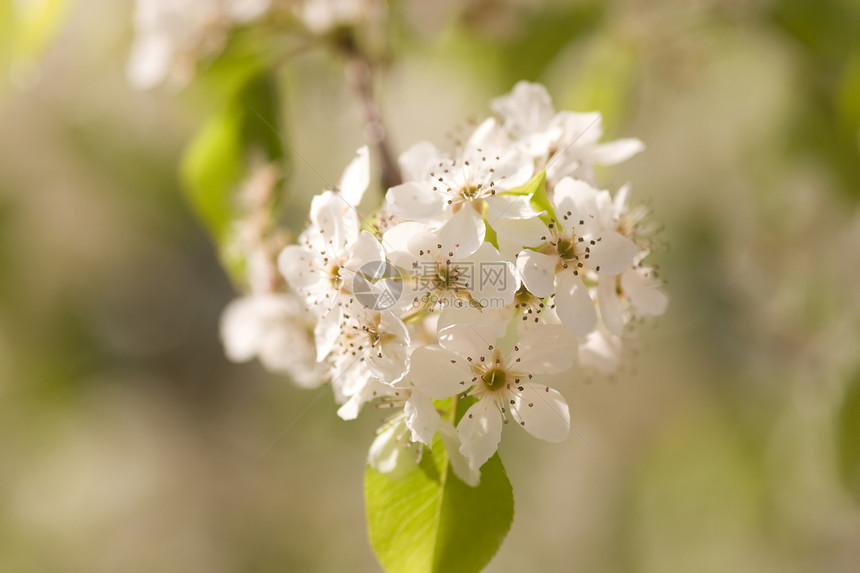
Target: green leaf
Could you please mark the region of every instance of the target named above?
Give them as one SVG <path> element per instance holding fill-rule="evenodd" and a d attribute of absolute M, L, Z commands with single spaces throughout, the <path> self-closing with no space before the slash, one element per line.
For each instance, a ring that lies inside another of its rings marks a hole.
<path fill-rule="evenodd" d="M 546 190 L 546 171 L 541 171 L 523 185 L 502 193 L 506 195 L 531 195 L 531 205 L 535 210 L 546 212 L 540 217 L 545 222 L 549 222 L 555 218 L 554 208 L 548 197 Z"/>
<path fill-rule="evenodd" d="M 837 449 L 839 470 L 844 484 L 860 504 L 860 372 L 858 372 L 847 391 L 837 420 Z"/>
<path fill-rule="evenodd" d="M 279 105 L 274 81 L 265 74 L 251 79 L 236 93 L 204 125 L 187 148 L 182 161 L 181 175 L 190 205 L 212 236 L 219 249 L 222 262 L 234 279 L 241 283 L 244 265 L 241 255 L 234 249 L 233 222 L 242 215 L 236 195 L 239 187 L 256 160 L 282 162 L 284 153 L 279 134 Z"/>
<path fill-rule="evenodd" d="M 484 568 L 499 548 L 513 521 L 513 501 L 512 488 L 497 453 L 482 467 L 480 484 L 474 489 L 459 479 L 451 469 L 447 453 L 437 433 L 430 451 L 426 449 L 419 465 L 407 475 L 394 480 L 368 467 L 365 476 L 365 496 L 370 542 L 378 559 L 388 573 L 475 573 Z"/>
<path fill-rule="evenodd" d="M 543 189 L 545 194 L 546 180 L 546 171 L 542 171 L 532 177 L 529 181 L 522 185 L 501 193 L 505 195 L 532 195 Z"/>
<path fill-rule="evenodd" d="M 558 101 L 560 109 L 570 109 L 598 111 L 602 113 L 602 123 L 605 130 L 610 133 L 622 126 L 629 111 L 637 80 L 637 71 L 641 69 L 642 48 L 636 41 L 610 30 L 589 40 L 584 60 L 578 64 L 576 72 L 569 77 L 569 87 Z"/>

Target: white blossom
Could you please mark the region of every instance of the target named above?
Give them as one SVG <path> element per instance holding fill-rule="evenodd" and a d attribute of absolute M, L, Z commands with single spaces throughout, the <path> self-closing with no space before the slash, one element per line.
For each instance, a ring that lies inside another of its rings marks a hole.
<path fill-rule="evenodd" d="M 446 224 L 437 230 L 423 224 L 411 222 L 403 223 L 392 228 L 384 234 L 383 241 L 388 248 L 391 261 L 403 269 L 408 279 L 407 288 L 403 296 L 411 296 L 416 309 L 424 308 L 429 310 L 497 306 L 505 306 L 511 303 L 516 289 L 516 281 L 513 265 L 503 260 L 496 249 L 484 240 L 486 229 L 482 218 L 474 210 L 466 208 L 455 213 Z M 497 281 L 481 280 L 479 273 L 481 268 L 488 268 L 494 264 L 499 272 Z"/>
<path fill-rule="evenodd" d="M 618 369 L 632 319 L 664 314 L 669 300 L 648 261 L 652 246 L 643 208 L 628 208 L 628 185 L 614 195 L 598 186 L 592 167 L 619 161 L 642 149 L 638 139 L 601 143 L 600 115 L 556 112 L 544 87 L 521 81 L 510 94 L 492 102 L 498 117 L 482 122 L 452 155 L 427 142 L 416 144 L 398 157 L 404 183 L 386 190 L 383 208 L 367 220 L 357 212 L 370 182 L 369 152 L 363 147 L 345 169 L 337 187 L 312 198 L 309 224 L 295 244 L 284 247 L 277 259 L 279 271 L 306 310 L 299 320 L 295 307 L 278 315 L 302 325 L 305 346 L 284 341 L 285 333 L 272 328 L 277 304 L 257 298 L 240 299 L 225 316 L 224 336 L 228 354 L 236 360 L 259 356 L 265 364 L 280 358 L 279 368 L 292 368 L 295 349 L 304 348 L 304 366 L 331 385 L 340 417 L 350 421 L 368 405 L 392 411 L 370 448 L 369 466 L 394 478 L 415 471 L 427 449 L 444 445 L 456 476 L 471 486 L 479 484 L 481 466 L 496 452 L 504 425 L 512 420 L 534 436 L 554 443 L 565 439 L 570 430 L 570 413 L 563 395 L 541 378 L 587 367 L 607 374 Z M 266 289 L 264 249 L 251 250 L 249 270 L 260 275 L 251 297 Z M 459 399 L 468 400 L 468 408 L 455 428 L 452 424 Z M 314 353 L 307 335 L 312 324 Z M 282 293 L 266 294 L 278 301 Z"/>
<path fill-rule="evenodd" d="M 553 183 L 560 181 L 563 177 L 573 176 L 595 184 L 594 165 L 612 165 L 628 159 L 645 148 L 639 139 L 622 139 L 605 143 L 598 143 L 603 134 L 601 114 L 595 112 L 585 113 L 563 112 L 555 113 L 550 97 L 543 86 L 523 81 L 516 84 L 510 94 L 494 99 L 492 108 L 503 120 L 503 126 L 518 143 L 546 169 L 548 179 Z"/>
<path fill-rule="evenodd" d="M 497 146 L 494 141 L 495 123 L 491 118 L 476 128 L 459 157 L 447 157 L 441 154 L 432 145 L 424 144 L 412 148 L 400 160 L 400 164 L 406 167 L 403 171 L 414 178 L 388 190 L 386 197 L 386 210 L 395 216 L 404 219 L 432 224 L 437 224 L 463 209 L 470 209 L 482 215 L 485 200 L 501 192 L 523 185 L 532 177 L 534 169 L 532 160 L 516 146 Z"/>
<path fill-rule="evenodd" d="M 221 337 L 227 357 L 234 362 L 244 362 L 258 357 L 265 368 L 273 372 L 286 374 L 297 384 L 304 387 L 315 387 L 322 383 L 325 370 L 315 361 L 315 353 L 310 335 L 311 329 L 301 304 L 290 295 L 282 294 L 251 294 L 234 300 L 227 306 L 222 314 L 220 327 Z"/>
<path fill-rule="evenodd" d="M 501 435 L 502 425 L 508 421 L 508 413 L 520 425 L 535 437 L 554 442 L 564 440 L 571 425 L 566 401 L 557 391 L 535 380 L 535 376 L 560 373 L 571 368 L 576 340 L 561 326 L 546 325 L 528 332 L 507 352 L 500 341 L 502 333 L 496 328 L 467 325 L 453 325 L 440 330 L 439 345 L 420 348 L 413 353 L 409 377 L 431 397 L 440 399 L 464 392 L 479 399 L 465 414 L 457 427 L 462 444 L 460 451 L 468 458 L 473 469 L 479 469 L 496 451 Z"/>

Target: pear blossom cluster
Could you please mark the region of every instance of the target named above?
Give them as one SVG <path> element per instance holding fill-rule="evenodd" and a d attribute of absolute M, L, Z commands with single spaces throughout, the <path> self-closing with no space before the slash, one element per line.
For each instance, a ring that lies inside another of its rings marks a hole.
<path fill-rule="evenodd" d="M 404 182 L 385 190 L 382 208 L 364 213 L 357 210 L 372 179 L 368 148 L 360 148 L 336 185 L 311 200 L 309 226 L 277 256 L 277 268 L 305 314 L 304 322 L 315 362 L 332 388 L 341 418 L 353 419 L 367 406 L 392 409 L 371 448 L 369 461 L 376 470 L 396 475 L 409 470 L 437 436 L 449 454 L 454 471 L 466 484 L 477 485 L 481 467 L 497 450 L 505 424 L 516 425 L 536 438 L 558 443 L 568 436 L 571 421 L 567 401 L 554 384 L 590 367 L 609 373 L 620 364 L 624 339 L 638 320 L 663 314 L 669 301 L 652 267 L 646 264 L 650 246 L 646 211 L 628 206 L 629 185 L 614 192 L 599 187 L 594 166 L 617 164 L 644 149 L 634 138 L 603 143 L 599 113 L 556 112 L 545 87 L 521 81 L 506 95 L 492 101 L 493 116 L 480 123 L 458 148 L 448 153 L 425 141 L 412 146 L 398 158 Z M 296 345 L 288 355 L 298 361 Z"/>

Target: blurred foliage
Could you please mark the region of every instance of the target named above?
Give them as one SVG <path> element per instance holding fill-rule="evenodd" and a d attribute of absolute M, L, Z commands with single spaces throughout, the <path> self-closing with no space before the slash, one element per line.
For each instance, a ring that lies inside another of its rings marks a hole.
<path fill-rule="evenodd" d="M 857 502 L 860 503 L 860 372 L 857 372 L 849 383 L 844 400 L 837 418 L 837 443 L 839 470 L 846 486 Z"/>
<path fill-rule="evenodd" d="M 237 285 L 244 284 L 245 268 L 243 254 L 235 248 L 236 236 L 235 221 L 243 216 L 238 194 L 239 187 L 255 167 L 269 163 L 283 164 L 284 152 L 281 140 L 280 101 L 276 84 L 269 74 L 252 77 L 229 98 L 222 109 L 204 125 L 191 143 L 183 158 L 182 176 L 191 206 L 206 225 L 219 247 L 223 263 Z"/>
<path fill-rule="evenodd" d="M 39 60 L 57 32 L 69 8 L 69 0 L 35 0 L 27 2 L 16 0 L 0 0 L 0 70 L 9 70 L 0 80 L 0 97 L 7 87 L 6 82 L 10 80 L 22 86 L 38 81 Z"/>
<path fill-rule="evenodd" d="M 860 33 L 860 4 L 852 0 L 828 0 L 812 3 L 801 0 L 783 0 L 774 6 L 773 19 L 798 45 L 801 50 L 798 87 L 805 91 L 809 106 L 804 114 L 797 118 L 793 144 L 806 153 L 812 154 L 829 165 L 842 180 L 844 191 L 855 200 L 860 199 Z"/>

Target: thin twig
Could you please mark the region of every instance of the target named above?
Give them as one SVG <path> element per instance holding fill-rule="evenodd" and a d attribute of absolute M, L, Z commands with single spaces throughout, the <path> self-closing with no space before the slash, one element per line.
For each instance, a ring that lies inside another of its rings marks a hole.
<path fill-rule="evenodd" d="M 348 84 L 355 93 L 361 105 L 362 117 L 365 127 L 365 135 L 370 144 L 374 146 L 380 158 L 382 165 L 382 184 L 385 189 L 398 185 L 402 182 L 402 177 L 396 161 L 388 143 L 387 134 L 378 103 L 375 96 L 373 82 L 373 70 L 370 60 L 359 48 L 351 36 L 345 36 L 339 45 L 347 59 L 345 73 Z"/>

